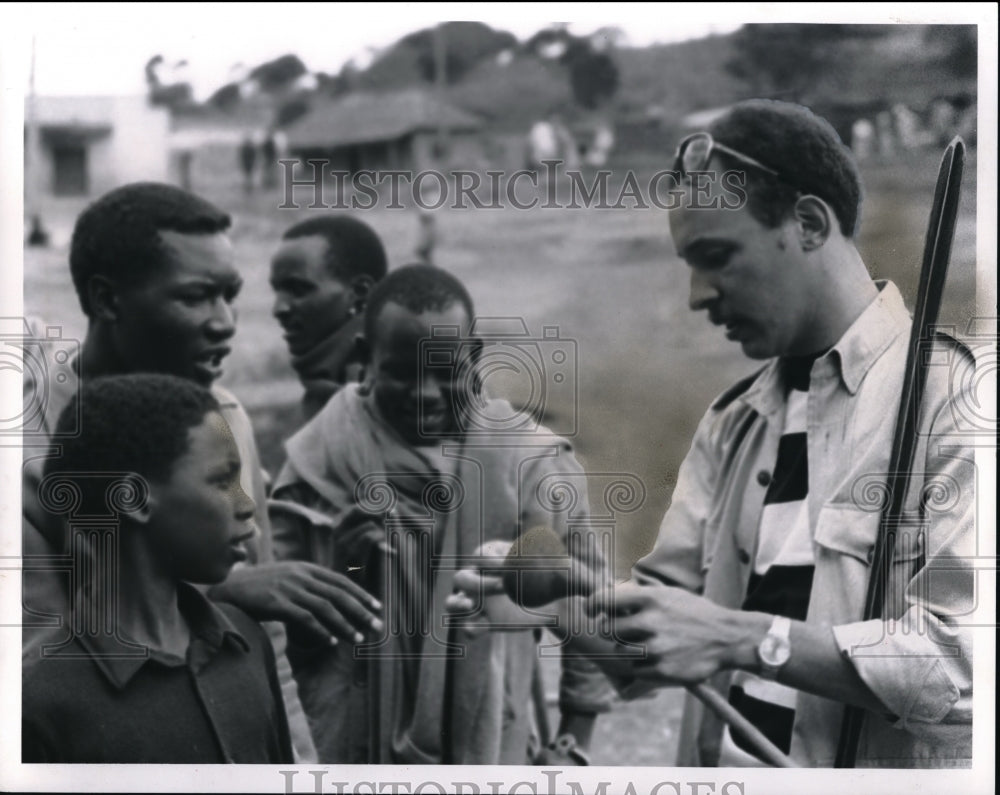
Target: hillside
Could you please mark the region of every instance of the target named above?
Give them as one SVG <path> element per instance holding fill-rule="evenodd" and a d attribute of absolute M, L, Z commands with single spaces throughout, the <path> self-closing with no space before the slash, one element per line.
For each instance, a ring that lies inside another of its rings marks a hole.
<path fill-rule="evenodd" d="M 622 111 L 639 111 L 652 105 L 661 107 L 668 116 L 681 116 L 692 111 L 724 105 L 749 96 L 748 89 L 725 70 L 724 65 L 732 56 L 731 35 L 723 35 L 702 39 L 642 48 L 622 49 L 615 54 L 621 74 L 621 88 L 615 104 Z"/>
<path fill-rule="evenodd" d="M 481 63 L 462 81 L 448 90 L 449 100 L 458 106 L 476 113 L 493 124 L 498 129 L 524 129 L 553 110 L 571 116 L 574 109 L 569 83 L 563 68 L 558 64 L 528 55 L 520 55 L 504 66 L 493 59 Z"/>
<path fill-rule="evenodd" d="M 766 26 L 746 26 L 739 32 L 696 40 L 638 48 L 621 47 L 611 52 L 619 73 L 619 88 L 609 108 L 616 115 L 633 116 L 653 111 L 669 122 L 697 110 L 719 107 L 744 98 L 765 95 L 797 100 L 820 108 L 880 106 L 887 107 L 902 101 L 920 113 L 934 97 L 975 93 L 975 77 L 968 74 L 968 48 L 961 50 L 961 26 L 784 26 L 779 26 L 780 53 L 767 49 Z M 503 127 L 521 127 L 555 109 L 569 118 L 586 114 L 574 103 L 565 64 L 528 52 L 528 46 L 504 47 L 516 40 L 508 33 L 492 30 L 478 23 L 447 23 L 444 31 L 450 59 L 463 66 L 457 73 L 449 67 L 448 95 L 452 102 Z M 426 71 L 433 32 L 425 29 L 402 39 L 358 77 L 362 87 L 383 90 L 423 83 L 429 86 L 434 71 Z M 747 48 L 748 28 L 764 40 L 764 50 Z M 796 80 L 796 65 L 804 67 L 806 59 L 815 76 L 806 81 Z M 726 66 L 744 55 L 744 76 L 738 77 Z M 476 25 L 464 30 L 453 26 Z M 507 49 L 506 58 L 496 57 Z"/>
<path fill-rule="evenodd" d="M 748 97 L 767 96 L 803 102 L 829 118 L 843 134 L 855 119 L 903 103 L 921 115 L 936 97 L 947 97 L 965 104 L 975 101 L 976 31 L 967 26 L 748 25 L 731 34 L 641 48 L 613 46 L 608 52 L 617 74 L 617 89 L 607 103 L 590 112 L 581 107 L 571 88 L 569 51 L 553 55 L 537 42 L 561 37 L 573 48 L 597 52 L 596 37 L 574 37 L 558 29 L 547 29 L 521 43 L 512 34 L 477 22 L 447 22 L 440 25 L 441 37 L 431 28 L 415 31 L 390 46 L 363 71 L 350 64 L 337 76 L 319 75 L 308 88 L 296 77 L 303 66 L 293 54 L 266 65 L 275 78 L 261 81 L 255 101 L 269 102 L 279 119 L 291 119 L 307 111 L 313 100 L 355 91 L 394 91 L 435 85 L 436 66 L 444 60 L 446 98 L 454 105 L 477 115 L 496 131 L 520 132 L 553 111 L 572 124 L 588 124 L 597 114 L 645 131 L 646 140 L 652 140 L 693 111 L 717 108 Z M 237 105 L 245 101 L 239 85 L 226 87 Z M 638 138 L 631 146 L 644 148 Z"/>

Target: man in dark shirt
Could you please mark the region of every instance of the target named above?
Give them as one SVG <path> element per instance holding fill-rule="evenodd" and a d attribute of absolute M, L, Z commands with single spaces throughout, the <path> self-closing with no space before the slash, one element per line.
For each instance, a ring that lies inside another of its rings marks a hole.
<path fill-rule="evenodd" d="M 68 514 L 66 548 L 73 551 L 81 581 L 67 609 L 73 626 L 97 611 L 105 619 L 98 632 L 77 632 L 68 643 L 58 629 L 41 642 L 41 652 L 25 655 L 23 670 L 22 762 L 103 763 L 291 763 L 291 743 L 272 648 L 262 628 L 234 605 L 215 606 L 190 585 L 221 583 L 235 563 L 246 558 L 255 505 L 240 485 L 240 456 L 230 429 L 213 394 L 187 379 L 152 374 L 109 377 L 88 382 L 60 418 L 57 432 L 79 423 L 76 436 L 64 434 L 62 456 L 48 458 L 39 497 L 49 510 Z"/>

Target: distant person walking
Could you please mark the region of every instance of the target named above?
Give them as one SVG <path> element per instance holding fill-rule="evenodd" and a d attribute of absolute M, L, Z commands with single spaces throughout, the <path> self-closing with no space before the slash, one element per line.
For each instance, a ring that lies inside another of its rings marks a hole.
<path fill-rule="evenodd" d="M 415 255 L 419 262 L 429 265 L 433 264 L 433 255 L 437 242 L 437 230 L 435 218 L 429 211 L 422 211 L 419 216 L 419 225 L 417 243 L 415 249 Z"/>
<path fill-rule="evenodd" d="M 189 149 L 184 149 L 179 152 L 178 157 L 178 170 L 181 189 L 191 192 L 193 186 L 192 175 L 192 171 L 194 152 Z"/>
<path fill-rule="evenodd" d="M 532 127 L 529 133 L 529 151 L 527 167 L 531 170 L 539 172 L 544 168 L 543 161 L 559 159 L 559 140 L 554 125 L 548 120 L 539 120 Z"/>
<path fill-rule="evenodd" d="M 261 145 L 261 160 L 262 184 L 265 189 L 272 188 L 277 184 L 276 175 L 277 156 L 278 150 L 274 132 L 269 132 Z"/>
<path fill-rule="evenodd" d="M 243 176 L 244 193 L 249 194 L 253 191 L 254 173 L 256 161 L 256 148 L 253 140 L 251 136 L 247 135 L 241 144 L 238 155 L 240 168 Z"/>

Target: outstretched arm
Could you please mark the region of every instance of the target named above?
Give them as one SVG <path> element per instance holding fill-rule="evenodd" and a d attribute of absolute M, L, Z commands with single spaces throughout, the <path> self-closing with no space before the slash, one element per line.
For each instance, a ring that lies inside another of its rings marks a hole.
<path fill-rule="evenodd" d="M 234 569 L 226 580 L 209 591 L 210 598 L 236 605 L 258 621 L 277 620 L 301 629 L 318 642 L 328 642 L 340 639 L 361 642 L 368 631 L 381 631 L 380 602 L 347 577 L 310 562 L 298 560 L 285 560 Z"/>

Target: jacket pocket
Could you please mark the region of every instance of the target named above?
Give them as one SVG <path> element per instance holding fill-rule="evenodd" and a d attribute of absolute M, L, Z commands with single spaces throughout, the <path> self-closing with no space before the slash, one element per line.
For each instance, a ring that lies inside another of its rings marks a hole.
<path fill-rule="evenodd" d="M 852 504 L 827 504 L 820 511 L 813 538 L 817 548 L 817 563 L 826 562 L 835 571 L 836 583 L 833 589 L 852 603 L 863 605 L 868 585 L 881 516 L 879 511 L 863 510 Z M 895 615 L 901 606 L 902 593 L 913 574 L 923 553 L 923 535 L 919 528 L 903 526 L 897 529 L 886 591 L 887 603 L 883 615 Z M 856 613 L 860 617 L 860 607 Z"/>
<path fill-rule="evenodd" d="M 881 514 L 877 511 L 862 510 L 853 505 L 824 505 L 820 511 L 814 536 L 815 543 L 829 550 L 848 555 L 867 565 L 871 564 L 879 529 Z M 912 561 L 920 556 L 923 550 L 922 534 L 918 527 L 903 526 L 897 529 L 892 559 L 894 564 Z"/>

